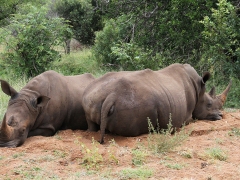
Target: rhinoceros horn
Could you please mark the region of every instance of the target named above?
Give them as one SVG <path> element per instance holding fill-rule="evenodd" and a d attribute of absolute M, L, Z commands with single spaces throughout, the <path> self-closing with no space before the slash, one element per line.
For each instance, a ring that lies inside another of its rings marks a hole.
<path fill-rule="evenodd" d="M 3 118 L 2 124 L 0 130 L 0 139 L 4 139 L 7 138 L 8 134 L 9 134 L 6 120 L 6 115 L 4 115 L 4 120 Z"/>
<path fill-rule="evenodd" d="M 231 79 L 227 87 L 226 88 L 221 94 L 217 95 L 217 98 L 221 100 L 222 104 L 224 104 L 227 98 L 227 95 L 231 87 L 232 83 Z"/>

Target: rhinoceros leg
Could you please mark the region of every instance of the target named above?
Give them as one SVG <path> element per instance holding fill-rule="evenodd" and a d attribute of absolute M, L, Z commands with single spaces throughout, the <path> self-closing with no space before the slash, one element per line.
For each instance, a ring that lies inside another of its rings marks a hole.
<path fill-rule="evenodd" d="M 92 121 L 88 120 L 87 121 L 88 127 L 87 131 L 92 131 L 96 132 L 100 129 L 99 125 Z"/>
<path fill-rule="evenodd" d="M 28 137 L 41 135 L 42 136 L 52 136 L 57 132 L 54 132 L 50 129 L 37 129 L 33 130 L 28 133 Z"/>

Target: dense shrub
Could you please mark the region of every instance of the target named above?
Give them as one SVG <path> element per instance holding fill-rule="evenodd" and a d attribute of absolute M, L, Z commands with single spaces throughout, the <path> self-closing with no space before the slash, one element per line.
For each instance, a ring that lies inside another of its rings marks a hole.
<path fill-rule="evenodd" d="M 204 39 L 202 47 L 202 58 L 199 64 L 203 65 L 212 71 L 218 80 L 226 82 L 229 78 L 231 76 L 235 77 L 240 78 L 239 72 L 240 66 L 240 30 L 239 32 L 240 26 L 240 20 L 238 16 L 237 12 L 233 5 L 225 0 L 219 0 L 218 6 L 216 9 L 212 9 L 212 13 L 211 16 L 205 16 L 203 21 L 200 22 L 204 25 L 204 30 L 202 33 Z"/>
<path fill-rule="evenodd" d="M 125 70 L 136 70 L 149 68 L 152 69 L 158 69 L 159 67 L 157 58 L 152 56 L 151 51 L 149 51 L 145 52 L 145 50 L 137 45 L 132 43 L 125 43 L 119 42 L 121 43 L 114 43 L 113 47 L 111 47 L 111 51 L 110 56 L 116 58 L 115 61 L 115 65 L 116 65 Z"/>
<path fill-rule="evenodd" d="M 97 10 L 95 11 L 93 6 L 91 0 L 58 0 L 60 1 L 56 1 L 55 10 L 58 14 L 59 15 L 69 21 L 68 22 L 68 23 L 73 31 L 73 37 L 85 45 L 92 45 L 94 41 L 95 36 L 94 32 L 100 29 L 102 29 L 102 23 L 100 15 Z"/>
<path fill-rule="evenodd" d="M 37 8 L 29 4 L 27 4 L 20 8 L 17 14 L 14 14 L 10 20 L 10 24 L 5 27 L 0 36 L 5 45 L 6 49 L 3 55 L 4 64 L 6 64 L 14 70 L 16 74 L 25 74 L 28 76 L 34 76 L 46 70 L 49 66 L 50 62 L 60 58 L 59 52 L 54 49 L 56 46 L 61 45 L 64 40 L 65 34 L 71 34 L 70 29 L 64 24 L 64 20 L 60 18 L 53 18 L 47 16 L 48 12 L 47 8 L 43 6 L 41 8 Z"/>
<path fill-rule="evenodd" d="M 112 55 L 111 52 L 111 47 L 113 47 L 115 42 L 117 42 L 121 39 L 120 34 L 120 30 L 119 23 L 112 19 L 111 19 L 106 22 L 104 27 L 102 31 L 96 32 L 96 35 L 95 44 L 93 47 L 93 52 L 98 62 L 105 64 L 109 63 L 111 64 L 115 64 L 116 62 L 116 58 L 113 53 Z"/>

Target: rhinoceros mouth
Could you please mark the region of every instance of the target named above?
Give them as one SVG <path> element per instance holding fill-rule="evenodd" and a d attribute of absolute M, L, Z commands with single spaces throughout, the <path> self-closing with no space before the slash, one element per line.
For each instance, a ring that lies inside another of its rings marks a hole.
<path fill-rule="evenodd" d="M 212 115 L 207 116 L 206 120 L 207 119 L 213 121 L 221 120 L 222 118 L 222 114 L 216 114 Z"/>
<path fill-rule="evenodd" d="M 13 141 L 4 142 L 0 142 L 0 147 L 10 147 L 8 148 L 12 147 L 13 147 L 13 148 L 18 146 L 18 144 L 16 140 L 11 140 Z"/>

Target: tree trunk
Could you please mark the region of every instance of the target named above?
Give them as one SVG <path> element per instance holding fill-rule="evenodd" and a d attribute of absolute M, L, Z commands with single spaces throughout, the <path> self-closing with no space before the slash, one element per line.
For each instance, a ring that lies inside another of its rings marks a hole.
<path fill-rule="evenodd" d="M 71 39 L 69 39 L 65 41 L 65 54 L 70 54 L 70 45 Z"/>

